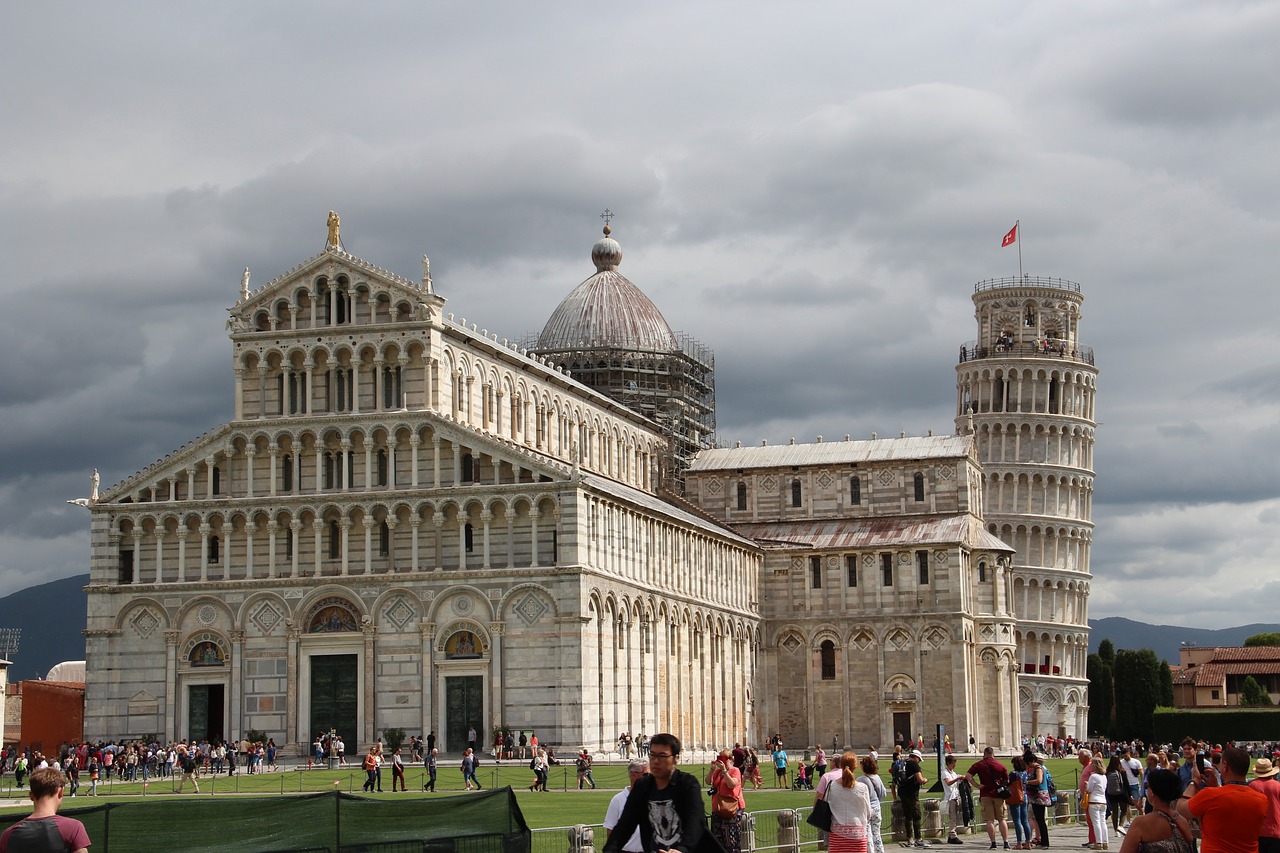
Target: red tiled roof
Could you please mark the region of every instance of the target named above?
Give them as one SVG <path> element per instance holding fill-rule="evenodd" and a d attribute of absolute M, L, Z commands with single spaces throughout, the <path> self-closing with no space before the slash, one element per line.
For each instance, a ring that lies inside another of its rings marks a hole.
<path fill-rule="evenodd" d="M 1280 660 L 1272 662 L 1249 662 L 1209 663 L 1189 671 L 1194 677 L 1195 686 L 1214 686 L 1222 684 L 1228 675 L 1269 675 L 1280 674 Z"/>
<path fill-rule="evenodd" d="M 1264 646 L 1256 646 L 1254 647 L 1200 647 L 1196 650 L 1202 650 L 1206 648 L 1212 648 L 1213 654 L 1212 662 L 1243 661 L 1273 661 L 1280 662 L 1280 647 Z"/>

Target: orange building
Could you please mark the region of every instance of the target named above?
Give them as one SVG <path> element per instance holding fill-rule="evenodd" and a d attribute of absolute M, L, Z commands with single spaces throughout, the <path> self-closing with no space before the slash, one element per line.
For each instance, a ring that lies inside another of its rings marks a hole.
<path fill-rule="evenodd" d="M 1239 706 L 1243 681 L 1251 675 L 1268 693 L 1275 704 L 1280 698 L 1280 647 L 1183 647 L 1180 651 L 1180 667 L 1173 672 L 1174 706 L 1180 708 Z"/>
<path fill-rule="evenodd" d="M 11 712 L 17 705 L 18 714 L 6 713 L 5 742 L 33 748 L 47 754 L 53 753 L 64 743 L 74 744 L 83 741 L 85 688 L 83 682 L 59 682 L 36 680 L 28 680 L 8 685 L 5 712 Z M 19 721 L 17 725 L 12 724 L 15 717 Z"/>

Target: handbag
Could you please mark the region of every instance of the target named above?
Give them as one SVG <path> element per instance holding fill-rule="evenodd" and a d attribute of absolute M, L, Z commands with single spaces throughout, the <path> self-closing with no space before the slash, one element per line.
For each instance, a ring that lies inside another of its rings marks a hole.
<path fill-rule="evenodd" d="M 1012 792 L 1009 787 L 1007 782 L 999 782 L 994 791 L 994 797 L 1004 800 L 1008 800 L 1012 796 Z"/>
<path fill-rule="evenodd" d="M 736 798 L 716 795 L 712 800 L 713 814 L 722 818 L 729 819 L 736 817 L 738 810 L 738 802 Z"/>
<path fill-rule="evenodd" d="M 820 830 L 829 833 L 831 830 L 833 817 L 830 806 L 825 799 L 820 799 L 815 802 L 813 807 L 806 818 L 806 822 Z"/>

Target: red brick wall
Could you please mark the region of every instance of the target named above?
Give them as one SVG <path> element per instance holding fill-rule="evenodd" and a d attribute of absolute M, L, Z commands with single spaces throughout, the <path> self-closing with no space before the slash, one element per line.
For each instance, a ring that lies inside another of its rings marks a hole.
<path fill-rule="evenodd" d="M 21 682 L 22 704 L 22 717 L 20 743 L 49 754 L 54 754 L 62 743 L 77 743 L 83 740 L 85 690 L 83 684 L 29 680 Z"/>

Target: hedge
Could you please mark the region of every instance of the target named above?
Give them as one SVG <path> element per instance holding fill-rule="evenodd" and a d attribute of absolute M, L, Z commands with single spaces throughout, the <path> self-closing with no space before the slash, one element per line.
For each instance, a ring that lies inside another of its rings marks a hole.
<path fill-rule="evenodd" d="M 1280 708 L 1232 708 L 1192 709 L 1156 708 L 1152 719 L 1155 742 L 1177 744 L 1186 736 L 1215 743 L 1224 743 L 1228 741 L 1269 741 L 1280 740 Z"/>

